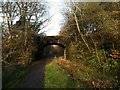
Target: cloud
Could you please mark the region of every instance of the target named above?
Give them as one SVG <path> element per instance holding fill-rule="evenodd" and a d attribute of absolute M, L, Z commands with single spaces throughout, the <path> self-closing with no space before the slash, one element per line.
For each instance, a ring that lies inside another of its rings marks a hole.
<path fill-rule="evenodd" d="M 65 20 L 64 19 L 62 14 L 61 13 L 61 9 L 63 6 L 63 2 L 60 0 L 53 0 L 55 1 L 51 0 L 47 0 L 48 4 L 50 8 L 49 9 L 49 15 L 52 15 L 50 16 L 54 15 L 53 16 L 51 20 L 51 24 L 49 25 L 41 31 L 39 32 L 41 32 L 45 31 L 46 33 L 46 35 L 50 36 L 54 35 L 52 36 L 57 35 L 59 34 L 61 21 Z"/>

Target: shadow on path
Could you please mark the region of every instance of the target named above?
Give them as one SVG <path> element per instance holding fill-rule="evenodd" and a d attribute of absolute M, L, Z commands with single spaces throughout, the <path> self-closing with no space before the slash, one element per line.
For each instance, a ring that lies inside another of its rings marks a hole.
<path fill-rule="evenodd" d="M 16 88 L 44 88 L 44 75 L 45 77 L 44 73 L 45 75 L 44 71 L 45 73 L 45 68 L 46 60 L 38 60 L 40 61 L 35 61 L 32 66 L 30 70 L 30 74 L 29 72 L 28 75 L 20 82 Z"/>

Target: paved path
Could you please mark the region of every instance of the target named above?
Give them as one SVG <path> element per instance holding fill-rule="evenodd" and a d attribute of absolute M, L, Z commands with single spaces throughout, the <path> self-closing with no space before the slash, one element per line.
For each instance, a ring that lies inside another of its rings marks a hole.
<path fill-rule="evenodd" d="M 46 60 L 42 61 L 44 60 L 41 60 L 34 62 L 30 70 L 31 70 L 29 74 L 21 81 L 17 87 L 18 88 L 44 88 L 44 80 L 45 72 L 44 74 L 45 68 Z"/>

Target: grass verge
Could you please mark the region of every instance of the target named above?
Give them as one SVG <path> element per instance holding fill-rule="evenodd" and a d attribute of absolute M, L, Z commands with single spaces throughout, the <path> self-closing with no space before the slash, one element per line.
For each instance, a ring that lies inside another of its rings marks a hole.
<path fill-rule="evenodd" d="M 45 88 L 77 88 L 78 86 L 78 82 L 71 77 L 66 71 L 55 63 L 54 62 L 50 62 L 52 63 L 47 64 L 45 70 Z"/>

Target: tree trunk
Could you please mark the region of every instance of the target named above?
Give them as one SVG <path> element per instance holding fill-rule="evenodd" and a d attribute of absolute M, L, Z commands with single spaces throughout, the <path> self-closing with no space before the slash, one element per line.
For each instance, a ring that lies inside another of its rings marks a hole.
<path fill-rule="evenodd" d="M 82 39 L 84 43 L 88 49 L 91 54 L 91 51 L 88 44 L 87 43 L 82 34 L 80 30 L 79 23 L 78 25 L 78 20 L 76 15 L 73 11 L 75 19 L 75 21 L 77 26 L 78 32 L 79 32 Z"/>

